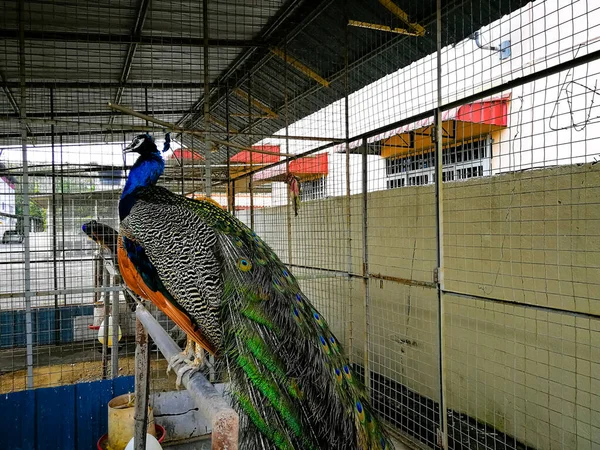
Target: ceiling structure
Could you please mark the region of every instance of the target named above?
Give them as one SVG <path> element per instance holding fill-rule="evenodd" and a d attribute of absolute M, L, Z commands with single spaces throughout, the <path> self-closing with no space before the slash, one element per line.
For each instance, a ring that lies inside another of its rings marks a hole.
<path fill-rule="evenodd" d="M 203 151 L 205 119 L 209 117 L 213 164 L 224 164 L 229 151 L 222 141 L 231 141 L 230 156 L 296 121 L 393 72 L 435 52 L 435 0 L 397 0 L 393 3 L 403 10 L 415 27 L 423 27 L 422 37 L 348 26 L 348 20 L 411 29 L 385 6 L 386 0 L 332 0 L 206 1 L 204 14 L 202 2 L 156 0 L 60 1 L 4 1 L 0 27 L 0 124 L 0 146 L 20 144 L 21 87 L 25 86 L 28 143 L 45 145 L 53 139 L 64 143 L 125 142 L 145 127 L 165 128 L 106 106 L 109 102 L 198 133 L 175 136 L 187 148 Z M 456 0 L 443 3 L 443 46 L 460 41 L 482 27 L 526 4 L 526 0 L 503 0 L 492 2 Z M 208 99 L 209 116 L 203 110 Z M 21 60 L 20 45 L 25 51 Z"/>

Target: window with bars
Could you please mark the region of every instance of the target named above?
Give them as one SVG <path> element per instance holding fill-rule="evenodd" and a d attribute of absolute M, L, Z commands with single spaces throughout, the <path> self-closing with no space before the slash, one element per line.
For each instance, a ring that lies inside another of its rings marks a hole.
<path fill-rule="evenodd" d="M 312 200 L 321 199 L 326 197 L 327 179 L 326 177 L 317 178 L 317 179 L 301 182 L 301 188 L 300 197 L 301 201 L 307 201 Z"/>
<path fill-rule="evenodd" d="M 463 180 L 483 176 L 490 173 L 491 163 L 491 142 L 488 136 L 483 139 L 463 143 L 444 149 L 442 154 L 443 168 L 442 178 L 444 182 Z M 407 156 L 386 159 L 387 190 L 408 186 L 417 186 L 435 183 L 435 154 L 431 149 L 426 152 Z"/>

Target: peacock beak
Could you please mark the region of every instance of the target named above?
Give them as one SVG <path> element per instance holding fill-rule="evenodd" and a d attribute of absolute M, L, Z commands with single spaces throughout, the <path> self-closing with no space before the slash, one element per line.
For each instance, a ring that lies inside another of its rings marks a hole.
<path fill-rule="evenodd" d="M 138 144 L 135 142 L 133 142 L 127 146 L 123 149 L 123 153 L 129 153 L 134 151 L 137 146 L 136 144 Z"/>

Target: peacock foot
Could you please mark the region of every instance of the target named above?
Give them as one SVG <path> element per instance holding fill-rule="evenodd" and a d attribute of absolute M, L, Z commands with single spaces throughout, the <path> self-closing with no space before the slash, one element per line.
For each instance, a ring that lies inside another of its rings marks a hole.
<path fill-rule="evenodd" d="M 183 376 L 188 372 L 190 377 L 204 365 L 204 349 L 188 337 L 184 351 L 173 356 L 169 361 L 167 369 L 167 375 L 177 365 L 183 364 L 184 365 L 177 370 L 176 389 L 180 389 Z"/>

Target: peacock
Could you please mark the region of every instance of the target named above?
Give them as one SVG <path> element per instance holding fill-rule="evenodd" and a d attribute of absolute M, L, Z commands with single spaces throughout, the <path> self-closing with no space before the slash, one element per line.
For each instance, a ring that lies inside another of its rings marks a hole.
<path fill-rule="evenodd" d="M 120 231 L 118 250 L 120 269 L 125 282 L 137 294 L 152 301 L 186 332 L 195 343 L 210 352 L 229 379 L 229 389 L 241 421 L 240 447 L 246 449 L 389 449 L 392 445 L 369 403 L 365 390 L 324 318 L 300 289 L 297 280 L 266 243 L 253 231 L 210 199 L 194 200 L 175 194 L 156 184 L 164 169 L 164 161 L 152 137 L 147 134 L 137 136 L 124 152 L 138 152 L 139 157 L 131 169 L 119 203 Z"/>
<path fill-rule="evenodd" d="M 105 224 L 98 222 L 95 220 L 91 220 L 91 221 L 84 223 L 81 228 L 84 233 L 101 247 L 109 251 L 113 262 L 118 271 L 117 250 L 118 234 L 115 229 Z M 136 305 L 135 299 L 126 291 L 124 291 L 124 296 L 127 304 L 131 311 L 135 311 Z"/>

